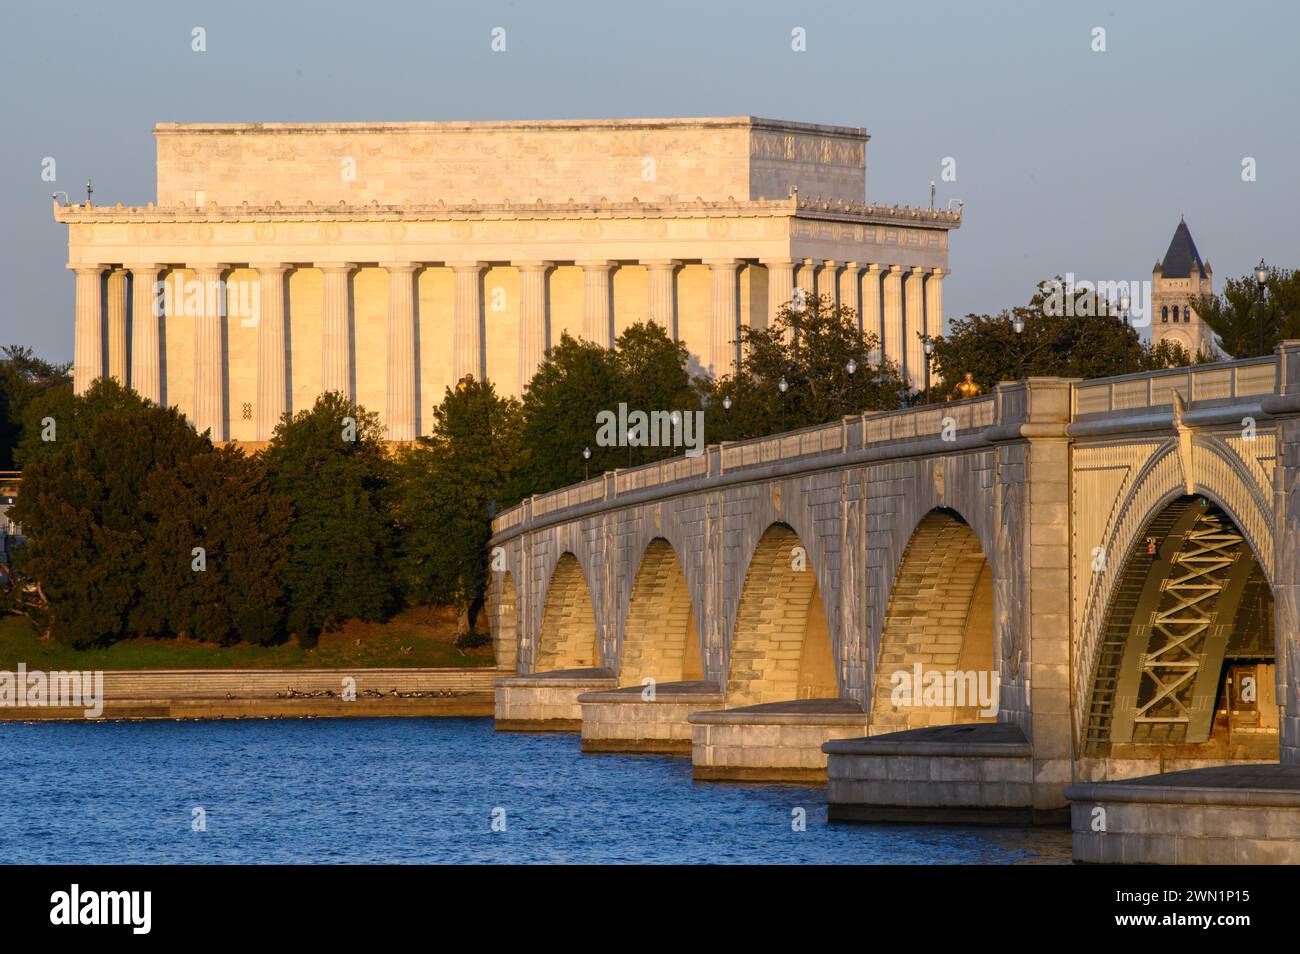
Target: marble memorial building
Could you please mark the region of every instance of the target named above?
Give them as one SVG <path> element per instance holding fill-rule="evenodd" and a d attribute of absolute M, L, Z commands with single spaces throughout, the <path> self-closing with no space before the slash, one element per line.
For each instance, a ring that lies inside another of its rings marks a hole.
<path fill-rule="evenodd" d="M 429 430 L 431 409 L 464 374 L 490 378 L 505 394 L 518 394 L 564 331 L 608 346 L 631 323 L 654 320 L 686 344 L 698 369 L 721 375 L 734 367 L 738 325 L 764 326 L 798 287 L 830 296 L 855 310 L 919 387 L 925 359 L 918 333 L 940 334 L 949 231 L 960 225 L 960 213 L 866 203 L 866 130 L 744 117 L 686 119 L 328 124 L 157 124 L 157 202 L 132 207 L 55 204 L 54 217 L 69 226 L 69 264 L 76 281 L 74 379 L 79 392 L 101 375 L 112 375 L 151 400 L 175 406 L 216 440 L 266 441 L 282 415 L 308 408 L 324 390 L 340 390 L 381 415 L 391 440 L 409 440 Z"/>

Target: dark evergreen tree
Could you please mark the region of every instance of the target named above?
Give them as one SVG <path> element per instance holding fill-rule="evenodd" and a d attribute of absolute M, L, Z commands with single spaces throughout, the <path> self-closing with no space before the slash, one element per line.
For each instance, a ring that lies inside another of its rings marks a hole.
<path fill-rule="evenodd" d="M 308 642 L 347 619 L 382 620 L 395 608 L 397 596 L 395 567 L 396 537 L 393 508 L 394 462 L 387 456 L 378 417 L 333 391 L 319 397 L 313 407 L 281 422 L 264 452 L 272 491 L 284 495 L 291 503 L 290 555 L 283 572 L 289 600 L 287 624 L 291 633 Z"/>
<path fill-rule="evenodd" d="M 462 618 L 462 627 L 469 630 L 485 590 L 491 515 L 518 502 L 523 426 L 520 402 L 499 397 L 491 384 L 470 380 L 446 391 L 442 403 L 433 409 L 433 433 L 406 450 L 401 458 L 402 585 L 410 602 L 455 605 Z"/>
<path fill-rule="evenodd" d="M 34 400 L 26 413 L 31 425 L 24 437 L 24 480 L 13 513 L 28 542 L 16 559 L 19 574 L 39 587 L 49 605 L 49 626 L 56 638 L 78 646 L 102 645 L 126 635 L 162 634 L 168 630 L 160 595 L 146 587 L 146 559 L 156 530 L 143 501 L 152 473 L 176 469 L 181 462 L 213 450 L 209 440 L 196 434 L 177 411 L 149 405 L 111 379 L 100 380 L 81 398 L 57 388 Z"/>
<path fill-rule="evenodd" d="M 264 461 L 232 447 L 223 447 L 179 461 L 174 469 L 157 470 L 150 476 L 144 506 L 156 526 L 146 560 L 145 590 L 155 595 L 170 631 L 202 640 L 228 644 L 242 641 L 266 644 L 282 640 L 286 605 L 282 579 L 289 552 L 291 505 L 285 497 L 271 492 Z"/>

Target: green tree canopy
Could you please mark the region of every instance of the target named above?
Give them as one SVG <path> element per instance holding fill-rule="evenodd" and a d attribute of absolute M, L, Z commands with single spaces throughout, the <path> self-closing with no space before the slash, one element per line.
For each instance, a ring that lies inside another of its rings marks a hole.
<path fill-rule="evenodd" d="M 1184 348 L 1168 341 L 1155 348 L 1143 341 L 1135 328 L 1121 320 L 1115 305 L 1088 288 L 1067 289 L 1059 275 L 1055 282 L 1042 282 L 1027 304 L 992 315 L 971 314 L 952 322 L 947 334 L 935 338 L 932 365 L 934 377 L 940 383 L 932 389 L 932 400 L 944 400 L 968 372 L 983 390 L 990 391 L 999 382 L 1034 376 L 1093 378 L 1192 364 L 1194 360 L 1210 360 L 1209 356 L 1193 357 Z M 1024 325 L 1018 336 L 1013 327 L 1017 317 Z"/>
<path fill-rule="evenodd" d="M 827 296 L 803 296 L 801 308 L 789 302 L 781 306 L 773 323 L 767 328 L 740 327 L 739 340 L 742 358 L 736 373 L 715 380 L 701 379 L 698 384 L 706 399 L 706 431 L 709 443 L 749 438 L 824 423 L 869 410 L 899 408 L 909 391 L 895 364 L 881 356 L 878 337 L 860 328 L 856 311 L 837 305 Z M 783 395 L 779 385 L 783 378 L 788 386 Z M 730 398 L 730 409 L 723 405 Z"/>
<path fill-rule="evenodd" d="M 400 520 L 403 544 L 400 565 L 404 592 L 412 602 L 456 605 L 467 629 L 472 626 L 471 610 L 481 604 L 486 582 L 486 554 L 492 514 L 518 502 L 520 469 L 524 459 L 522 410 L 518 400 L 500 398 L 491 384 L 471 380 L 446 391 L 442 403 L 433 409 L 433 433 L 406 449 L 399 460 L 401 479 Z"/>
<path fill-rule="evenodd" d="M 31 402 L 26 417 L 37 424 L 24 435 L 24 482 L 12 512 L 28 540 L 15 560 L 21 577 L 34 581 L 48 602 L 50 631 L 59 639 L 78 646 L 102 645 L 129 634 L 161 634 L 167 632 L 166 612 L 156 593 L 146 586 L 146 567 L 157 530 L 145 501 L 151 474 L 170 471 L 213 449 L 207 438 L 196 434 L 179 412 L 150 405 L 111 379 L 100 379 L 83 397 L 55 387 Z M 41 419 L 52 421 L 51 440 L 41 441 Z"/>
<path fill-rule="evenodd" d="M 71 393 L 71 382 L 68 365 L 56 365 L 38 358 L 29 347 L 12 345 L 0 348 L 0 470 L 14 469 L 18 464 L 16 450 L 21 438 L 24 416 L 28 407 L 38 397 L 51 389 L 62 388 Z"/>
<path fill-rule="evenodd" d="M 1221 295 L 1193 296 L 1188 301 L 1195 312 L 1214 334 L 1220 348 L 1231 357 L 1242 358 L 1271 354 L 1279 341 L 1300 338 L 1300 271 L 1284 269 L 1271 269 L 1265 283 L 1263 304 L 1259 300 L 1258 282 L 1254 273 L 1238 278 L 1228 279 Z M 1264 325 L 1264 347 L 1262 353 L 1259 346 L 1259 325 L 1262 314 Z"/>
<path fill-rule="evenodd" d="M 620 402 L 630 412 L 687 412 L 699 408 L 699 398 L 692 386 L 687 370 L 688 354 L 684 344 L 672 341 L 658 324 L 646 323 L 631 325 L 617 339 L 613 350 L 565 335 L 548 353 L 548 359 L 529 384 L 523 397 L 523 442 L 531 454 L 525 469 L 524 485 L 531 492 L 541 492 L 582 480 L 585 472 L 595 475 L 603 471 L 650 462 L 680 453 L 680 447 L 611 445 L 599 440 L 598 417 L 603 411 L 618 415 Z M 588 467 L 584 467 L 583 448 L 593 451 Z"/>
<path fill-rule="evenodd" d="M 380 620 L 395 608 L 398 587 L 391 567 L 397 544 L 393 510 L 394 463 L 386 453 L 379 418 L 335 391 L 319 396 L 313 407 L 281 421 L 263 453 L 272 491 L 285 495 L 291 503 L 290 554 L 283 573 L 289 596 L 288 629 L 305 642 L 349 618 Z"/>
<path fill-rule="evenodd" d="M 288 553 L 291 507 L 286 497 L 271 492 L 265 464 L 260 456 L 249 457 L 236 447 L 225 446 L 178 461 L 174 468 L 153 471 L 143 503 L 155 527 L 147 553 L 143 588 L 154 596 L 170 632 L 227 645 L 241 641 L 265 644 L 281 641 L 286 608 L 282 579 Z"/>

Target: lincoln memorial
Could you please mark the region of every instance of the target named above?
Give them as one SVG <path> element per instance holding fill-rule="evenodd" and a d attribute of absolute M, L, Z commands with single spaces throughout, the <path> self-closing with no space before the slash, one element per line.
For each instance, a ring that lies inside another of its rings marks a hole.
<path fill-rule="evenodd" d="M 175 406 L 216 440 L 265 441 L 283 415 L 308 408 L 322 391 L 339 390 L 380 415 L 391 440 L 410 440 L 431 429 L 431 409 L 464 374 L 491 380 L 502 394 L 518 395 L 563 332 L 607 346 L 633 322 L 655 321 L 688 347 L 695 370 L 720 375 L 733 370 L 738 326 L 764 327 L 799 287 L 853 308 L 917 387 L 924 370 L 921 335 L 942 333 L 942 281 L 948 270 L 948 232 L 960 225 L 960 213 L 866 203 L 866 130 L 744 117 L 731 118 L 492 122 L 156 125 L 157 201 L 144 206 L 55 204 L 55 219 L 69 226 L 69 264 L 76 281 L 74 380 L 78 392 L 108 374 L 153 401 Z"/>

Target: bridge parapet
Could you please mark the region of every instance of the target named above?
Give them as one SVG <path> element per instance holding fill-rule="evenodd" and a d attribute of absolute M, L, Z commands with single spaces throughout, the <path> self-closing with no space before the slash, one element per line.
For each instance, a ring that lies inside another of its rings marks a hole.
<path fill-rule="evenodd" d="M 950 427 L 958 433 L 978 430 L 996 423 L 999 394 L 959 402 L 864 415 L 864 444 L 872 445 L 939 436 Z"/>
<path fill-rule="evenodd" d="M 1119 415 L 1136 415 L 1154 408 L 1173 405 L 1176 392 L 1189 406 L 1199 403 L 1217 401 L 1230 403 L 1241 399 L 1274 394 L 1277 388 L 1278 357 L 1271 355 L 1266 357 L 1170 369 L 1075 383 L 1073 388 L 1072 417 L 1076 420 Z"/>
<path fill-rule="evenodd" d="M 972 435 L 997 424 L 1014 425 L 1024 420 L 1026 401 L 1024 384 L 1003 384 L 995 395 L 944 404 L 848 416 L 836 422 L 749 440 L 710 445 L 699 455 L 678 457 L 608 473 L 568 487 L 532 497 L 495 517 L 492 524 L 493 535 L 503 534 L 541 518 L 657 488 L 805 460 L 811 464 L 821 457 L 832 458 L 873 447 L 951 436 Z"/>

